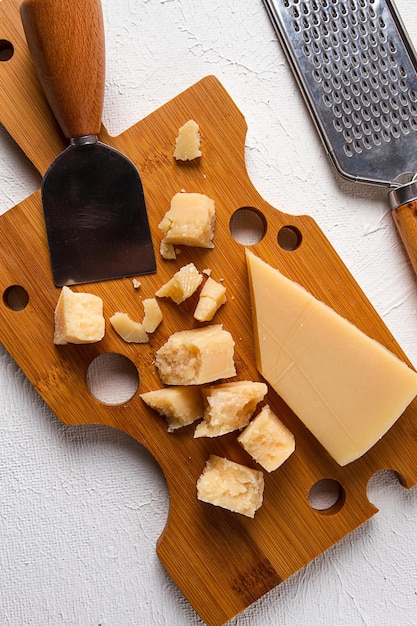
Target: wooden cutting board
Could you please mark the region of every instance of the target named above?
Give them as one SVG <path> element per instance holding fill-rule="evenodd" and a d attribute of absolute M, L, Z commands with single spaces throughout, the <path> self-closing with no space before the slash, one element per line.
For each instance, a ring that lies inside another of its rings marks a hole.
<path fill-rule="evenodd" d="M 255 190 L 245 170 L 244 145 L 247 127 L 243 116 L 216 78 L 208 76 L 117 137 L 109 137 L 103 128 L 101 139 L 130 156 L 142 175 L 157 258 L 157 275 L 141 277 L 142 287 L 135 292 L 130 278 L 75 288 L 80 291 L 88 291 L 102 296 L 108 332 L 99 344 L 80 346 L 53 346 L 53 312 L 60 292 L 52 283 L 39 191 L 0 217 L 0 340 L 58 418 L 68 425 L 97 423 L 123 430 L 145 446 L 160 464 L 169 488 L 170 506 L 166 526 L 156 546 L 161 562 L 199 615 L 210 626 L 223 624 L 376 513 L 366 496 L 367 482 L 376 471 L 388 468 L 395 470 L 407 488 L 417 483 L 417 402 L 413 403 L 386 436 L 367 455 L 343 469 L 335 463 L 272 390 L 265 399 L 295 434 L 297 449 L 283 467 L 266 477 L 264 504 L 253 520 L 197 501 L 195 484 L 211 452 L 254 467 L 254 463 L 236 443 L 236 433 L 215 439 L 193 439 L 193 425 L 168 435 L 164 420 L 143 405 L 138 393 L 161 387 L 154 365 L 154 354 L 172 332 L 197 325 L 192 316 L 196 298 L 179 305 L 161 299 L 164 320 L 147 345 L 127 345 L 112 330 L 107 319 L 118 309 L 140 320 L 142 316 L 141 298 L 150 297 L 181 266 L 193 260 L 198 269 L 211 268 L 214 279 L 224 279 L 228 300 L 215 319 L 235 338 L 237 379 L 259 379 L 255 364 L 244 247 L 231 236 L 230 221 L 239 209 L 251 207 L 267 230 L 262 240 L 251 248 L 255 253 L 306 288 L 406 361 L 405 355 L 315 222 L 307 216 L 293 217 L 270 206 Z M 27 51 L 19 18 L 17 0 L 4 0 L 0 3 L 1 39 L 13 45 L 14 53 L 10 60 L 0 63 L 0 120 L 42 174 L 65 144 L 39 89 Z M 160 235 L 157 225 L 168 208 L 173 194 L 183 189 L 205 193 L 216 201 L 217 215 L 214 250 L 183 249 L 176 261 L 164 261 L 158 254 Z M 87 372 L 98 363 L 95 359 L 111 353 L 122 355 L 133 363 L 139 375 L 139 390 L 127 401 L 113 406 L 96 399 L 87 385 Z M 177 164 L 172 156 L 177 129 L 191 117 L 200 123 L 203 157 L 189 164 Z M 340 499 L 323 513 L 309 506 L 310 489 L 323 478 L 332 478 L 340 484 Z M 285 226 L 298 236 L 301 244 L 293 251 L 279 246 L 278 235 Z M 15 304 L 19 291 L 28 296 L 26 306 Z"/>

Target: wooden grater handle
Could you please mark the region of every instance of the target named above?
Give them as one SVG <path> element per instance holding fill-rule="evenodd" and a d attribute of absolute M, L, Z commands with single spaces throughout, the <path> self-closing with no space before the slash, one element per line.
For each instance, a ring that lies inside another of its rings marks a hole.
<path fill-rule="evenodd" d="M 67 139 L 91 134 L 97 135 L 100 129 L 104 96 L 105 66 L 104 29 L 102 11 L 100 0 L 24 0 L 19 8 L 29 48 L 43 89 L 53 112 Z"/>
<path fill-rule="evenodd" d="M 414 180 L 413 182 L 390 193 L 390 199 L 393 218 L 415 273 L 417 274 L 417 184 Z"/>

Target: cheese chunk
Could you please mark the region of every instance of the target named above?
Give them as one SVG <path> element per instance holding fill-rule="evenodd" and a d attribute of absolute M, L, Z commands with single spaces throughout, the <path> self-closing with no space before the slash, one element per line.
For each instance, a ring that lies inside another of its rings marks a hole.
<path fill-rule="evenodd" d="M 156 299 L 154 298 L 147 298 L 143 300 L 144 313 L 144 317 L 142 323 L 144 330 L 148 333 L 153 333 L 162 321 L 163 317 L 162 312 Z"/>
<path fill-rule="evenodd" d="M 204 277 L 197 270 L 193 263 L 189 263 L 178 270 L 171 279 L 158 290 L 155 295 L 159 297 L 169 297 L 177 304 L 181 303 L 192 295 L 198 289 Z"/>
<path fill-rule="evenodd" d="M 121 312 L 116 312 L 109 320 L 115 330 L 125 342 L 132 343 L 147 343 L 149 339 L 147 332 L 142 324 L 131 319 L 128 314 Z"/>
<path fill-rule="evenodd" d="M 226 288 L 221 284 L 209 277 L 201 290 L 198 303 L 194 314 L 194 318 L 202 322 L 207 321 L 211 321 L 217 311 L 226 301 Z"/>
<path fill-rule="evenodd" d="M 200 148 L 200 138 L 199 125 L 192 119 L 187 121 L 184 125 L 179 128 L 178 135 L 175 142 L 174 159 L 183 161 L 192 160 L 201 156 L 202 154 Z"/>
<path fill-rule="evenodd" d="M 197 482 L 197 496 L 199 500 L 252 518 L 263 503 L 264 479 L 262 472 L 247 467 L 216 455 L 211 455 L 208 460 L 204 469 Z"/>
<path fill-rule="evenodd" d="M 194 437 L 217 437 L 247 426 L 251 417 L 255 410 L 258 403 L 263 400 L 267 392 L 267 387 L 266 383 L 247 381 L 238 381 L 211 386 L 202 390 L 206 403 L 203 421 L 196 427 Z"/>
<path fill-rule="evenodd" d="M 417 394 L 417 374 L 383 346 L 363 333 L 354 325 L 339 315 L 332 309 L 315 298 L 301 286 L 289 279 L 247 250 L 247 259 L 254 324 L 257 369 L 310 430 L 334 459 L 343 466 L 362 456 L 387 432 Z"/>
<path fill-rule="evenodd" d="M 160 414 L 166 418 L 168 425 L 168 431 L 171 432 L 179 428 L 189 425 L 202 417 L 204 409 L 203 404 L 203 400 L 199 387 L 179 386 L 177 387 L 169 387 L 141 394 L 140 396 L 145 403 Z"/>
<path fill-rule="evenodd" d="M 267 471 L 272 472 L 282 465 L 295 450 L 295 440 L 294 436 L 291 432 L 281 421 L 271 409 L 269 405 L 265 405 L 260 412 L 250 423 L 240 435 L 237 440 L 253 459 Z"/>
<path fill-rule="evenodd" d="M 103 302 L 101 298 L 93 294 L 78 292 L 73 292 L 69 287 L 64 286 L 61 291 L 54 314 L 55 323 L 54 338 L 55 345 L 63 345 L 68 343 L 81 344 L 98 342 L 104 337 L 105 331 L 105 322 L 103 314 Z"/>
<path fill-rule="evenodd" d="M 163 244 L 182 245 L 195 247 L 210 248 L 214 247 L 213 241 L 215 218 L 215 205 L 214 201 L 204 194 L 196 193 L 185 193 L 181 192 L 174 195 L 172 199 L 170 208 L 165 215 L 163 219 L 159 224 L 159 228 L 163 231 L 164 236 L 162 242 Z"/>
<path fill-rule="evenodd" d="M 156 353 L 155 361 L 161 381 L 168 385 L 197 385 L 235 376 L 236 372 L 234 364 L 234 342 L 230 333 L 222 328 L 222 325 L 209 325 L 201 328 L 181 331 L 172 334 L 167 341 Z"/>
<path fill-rule="evenodd" d="M 177 257 L 174 245 L 170 243 L 168 243 L 163 240 L 161 240 L 160 245 L 160 253 L 162 257 L 163 258 L 167 260 L 175 260 Z"/>

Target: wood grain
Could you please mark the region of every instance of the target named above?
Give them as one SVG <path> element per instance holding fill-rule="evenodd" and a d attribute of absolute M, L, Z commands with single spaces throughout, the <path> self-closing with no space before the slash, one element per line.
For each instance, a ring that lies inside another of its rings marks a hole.
<path fill-rule="evenodd" d="M 417 273 L 417 201 L 415 200 L 406 203 L 392 210 L 393 219 L 401 238 L 415 272 Z"/>
<path fill-rule="evenodd" d="M 168 434 L 164 420 L 142 404 L 138 393 L 161 387 L 154 365 L 154 352 L 175 331 L 199 325 L 192 317 L 195 297 L 178 306 L 161 298 L 164 321 L 147 345 L 126 345 L 111 329 L 107 319 L 119 309 L 140 320 L 142 315 L 141 298 L 150 297 L 179 267 L 191 261 L 201 270 L 210 267 L 214 279 L 224 278 L 228 300 L 215 319 L 231 332 L 236 342 L 236 379 L 260 379 L 255 363 L 244 246 L 233 239 L 228 222 L 239 208 L 251 207 L 262 216 L 267 228 L 263 239 L 251 248 L 254 252 L 306 288 L 406 361 L 406 356 L 314 221 L 307 216 L 293 217 L 269 205 L 258 193 L 247 176 L 244 158 L 244 145 L 247 127 L 243 116 L 215 77 L 208 76 L 117 137 L 110 137 L 103 128 L 101 138 L 126 154 L 136 163 L 143 181 L 155 248 L 159 246 L 158 224 L 178 190 L 203 192 L 215 200 L 217 212 L 214 250 L 183 249 L 176 261 L 166 262 L 157 255 L 157 274 L 141 277 L 142 287 L 137 293 L 129 279 L 77 287 L 76 291 L 88 291 L 102 296 L 108 332 L 100 343 L 86 346 L 53 346 L 53 312 L 60 292 L 52 283 L 39 191 L 0 217 L 0 339 L 55 415 L 66 424 L 103 424 L 122 430 L 144 445 L 160 464 L 169 488 L 170 506 L 166 526 L 156 546 L 160 560 L 193 607 L 209 626 L 220 626 L 372 516 L 377 511 L 365 496 L 368 479 L 380 469 L 393 468 L 407 488 L 417 483 L 417 402 L 413 403 L 384 438 L 361 459 L 341 469 L 272 390 L 265 399 L 295 434 L 297 449 L 280 470 L 265 476 L 265 502 L 253 520 L 203 503 L 196 499 L 196 482 L 211 452 L 251 466 L 256 466 L 236 442 L 236 432 L 217 439 L 193 439 L 193 426 Z M 0 5 L 1 16 L 13 42 L 15 54 L 10 62 L 0 64 L 0 119 L 41 173 L 62 147 L 62 138 L 40 91 L 26 49 L 15 0 L 4 0 Z M 135 364 L 140 377 L 138 392 L 124 404 L 108 405 L 96 399 L 86 385 L 87 370 L 96 357 L 110 353 L 122 354 Z M 177 129 L 191 117 L 200 124 L 203 156 L 197 162 L 176 164 L 172 156 Z M 332 478 L 340 483 L 343 495 L 334 507 L 322 513 L 311 508 L 307 497 L 312 486 L 321 478 Z M 302 238 L 295 250 L 284 249 L 277 243 L 282 227 L 289 227 Z M 16 284 L 29 294 L 25 308 L 14 307 L 8 294 Z"/>
<path fill-rule="evenodd" d="M 59 0 L 23 0 L 20 9 L 23 26 L 31 55 L 35 62 L 37 72 L 47 98 L 65 136 L 71 138 L 93 134 L 98 135 L 100 129 L 104 96 L 105 70 L 104 27 L 100 0 Z M 78 26 L 80 22 L 84 23 L 82 30 Z"/>

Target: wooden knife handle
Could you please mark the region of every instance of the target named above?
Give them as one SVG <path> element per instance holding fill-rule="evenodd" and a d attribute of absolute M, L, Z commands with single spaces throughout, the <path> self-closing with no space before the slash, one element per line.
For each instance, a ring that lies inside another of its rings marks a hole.
<path fill-rule="evenodd" d="M 105 67 L 104 26 L 100 0 L 23 0 L 20 7 L 20 12 L 28 46 L 42 86 L 51 108 L 65 136 L 70 138 L 99 133 L 101 122 L 104 95 Z"/>

